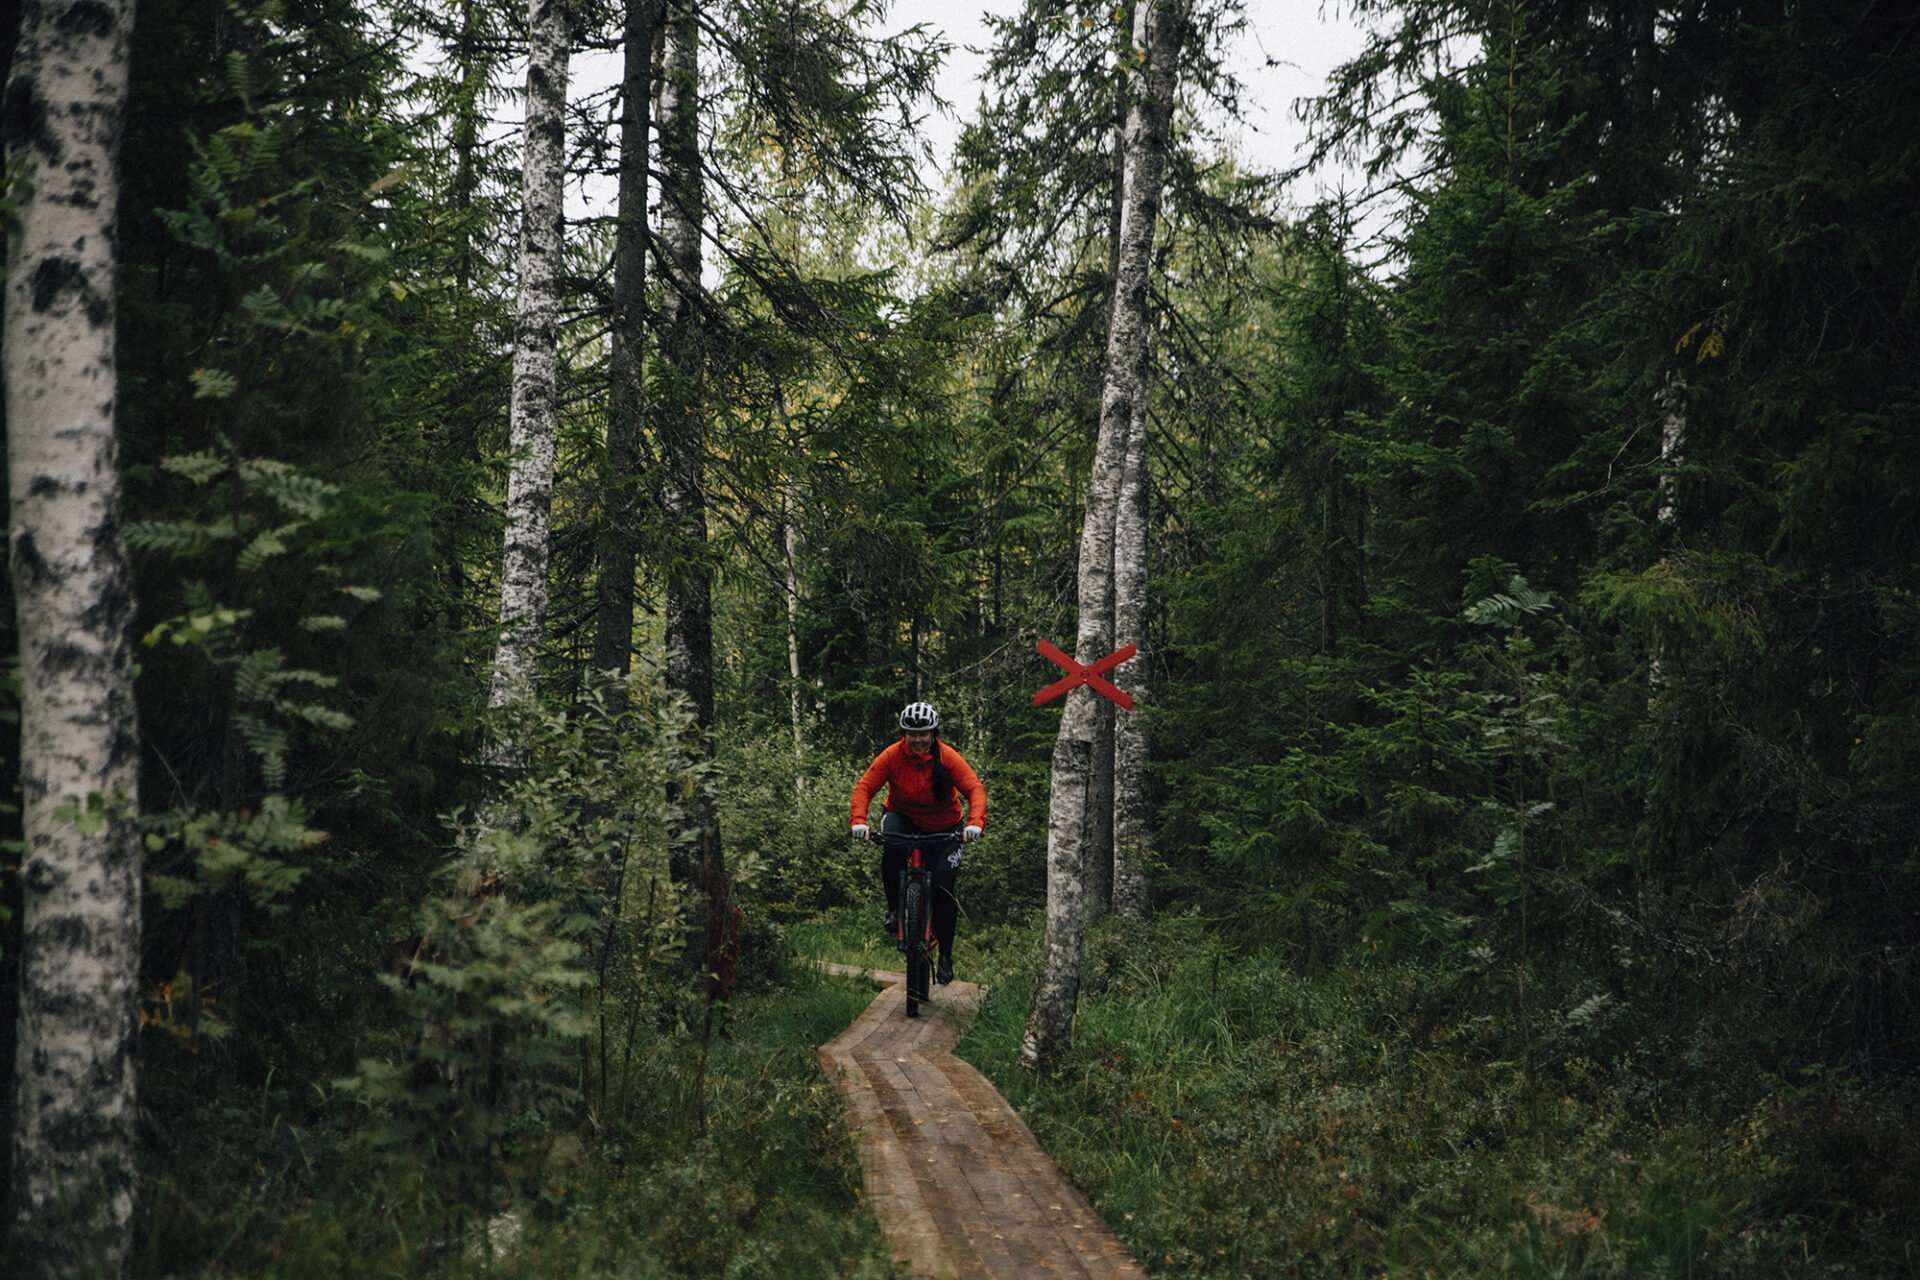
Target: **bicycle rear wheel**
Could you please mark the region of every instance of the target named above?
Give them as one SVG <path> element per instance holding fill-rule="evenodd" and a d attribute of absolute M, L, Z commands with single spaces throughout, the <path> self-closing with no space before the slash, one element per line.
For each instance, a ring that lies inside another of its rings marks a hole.
<path fill-rule="evenodd" d="M 906 1014 L 910 1017 L 918 1017 L 920 1003 L 927 999 L 929 962 L 925 942 L 927 904 L 924 880 L 909 877 L 902 896 L 901 921 L 906 951 Z"/>

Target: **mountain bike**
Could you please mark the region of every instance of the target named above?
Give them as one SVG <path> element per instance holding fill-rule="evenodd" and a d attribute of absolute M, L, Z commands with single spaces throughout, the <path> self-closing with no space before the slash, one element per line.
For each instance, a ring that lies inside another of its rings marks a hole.
<path fill-rule="evenodd" d="M 934 859 L 946 857 L 963 839 L 959 827 L 943 832 L 891 833 L 876 829 L 874 836 L 884 842 L 908 848 L 906 864 L 901 873 L 896 940 L 906 960 L 905 1016 L 918 1017 L 920 1004 L 928 1001 L 937 943 L 932 920 L 933 878 Z"/>

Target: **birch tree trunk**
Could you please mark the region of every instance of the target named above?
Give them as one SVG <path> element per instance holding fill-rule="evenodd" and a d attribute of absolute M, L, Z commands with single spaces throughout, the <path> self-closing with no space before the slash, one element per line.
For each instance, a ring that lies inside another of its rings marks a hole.
<path fill-rule="evenodd" d="M 1661 470 L 1658 480 L 1656 522 L 1662 530 L 1671 530 L 1677 522 L 1677 507 L 1674 492 L 1674 468 L 1679 465 L 1686 423 L 1684 404 L 1686 386 L 1685 381 L 1670 375 L 1656 399 L 1662 422 L 1660 454 Z"/>
<path fill-rule="evenodd" d="M 1116 718 L 1114 746 L 1112 906 L 1120 913 L 1136 917 L 1145 911 L 1147 892 L 1145 869 L 1150 840 L 1151 812 L 1145 789 L 1145 766 L 1149 744 L 1143 713 L 1149 695 L 1145 620 L 1148 577 L 1147 402 L 1143 393 L 1133 405 L 1115 522 L 1114 566 L 1115 644 L 1135 643 L 1138 654 L 1118 669 L 1135 704 L 1134 712 Z"/>
<path fill-rule="evenodd" d="M 635 551 L 641 461 L 640 442 L 644 395 L 641 361 L 645 334 L 645 257 L 647 250 L 647 165 L 650 124 L 652 53 L 658 7 L 654 0 L 626 0 L 623 47 L 623 100 L 609 364 L 609 408 L 602 490 L 603 525 L 599 548 L 593 671 L 623 677 L 630 671 L 633 628 Z M 615 682 L 613 697 L 624 687 Z"/>
<path fill-rule="evenodd" d="M 119 197 L 117 160 L 127 106 L 132 0 L 99 0 L 75 22 L 73 5 L 28 2 L 21 9 L 19 38 L 6 87 L 6 160 L 17 204 L 8 236 L 4 361 L 11 516 L 9 538 L 21 678 L 22 922 L 12 1167 L 13 1257 L 27 1276 L 118 1276 L 127 1264 L 134 1204 L 136 1003 L 140 944 L 141 843 L 136 814 L 139 752 L 129 627 L 133 614 L 130 572 L 119 530 L 119 482 L 114 428 L 117 391 L 114 211 Z"/>
<path fill-rule="evenodd" d="M 1149 266 L 1163 180 L 1177 45 L 1185 23 L 1181 0 L 1137 0 L 1134 17 L 1135 45 L 1141 56 L 1140 83 L 1128 115 L 1121 247 L 1116 274 L 1116 294 L 1109 334 L 1100 423 L 1079 551 L 1077 658 L 1090 663 L 1111 648 L 1112 631 L 1106 607 L 1112 591 L 1114 529 L 1127 437 L 1143 388 Z M 1042 972 L 1034 993 L 1021 1050 L 1021 1062 L 1030 1069 L 1045 1069 L 1068 1047 L 1077 1000 L 1084 935 L 1084 865 L 1094 826 L 1091 798 L 1097 721 L 1092 692 L 1083 687 L 1068 694 L 1053 754 L 1048 837 L 1048 908 Z"/>
<path fill-rule="evenodd" d="M 805 752 L 803 671 L 800 657 L 799 634 L 800 579 L 798 563 L 801 543 L 800 526 L 802 507 L 798 486 L 790 477 L 782 482 L 781 497 L 783 547 L 784 552 L 786 633 L 790 688 L 790 719 L 796 765 L 803 761 Z M 796 772 L 796 789 L 804 791 L 804 778 Z"/>
<path fill-rule="evenodd" d="M 1654 401 L 1661 416 L 1660 472 L 1657 483 L 1656 524 L 1663 542 L 1671 541 L 1677 521 L 1677 501 L 1674 490 L 1674 468 L 1680 464 L 1686 423 L 1684 399 L 1686 391 L 1685 381 L 1670 373 Z M 1655 710 L 1658 693 L 1667 685 L 1664 670 L 1664 646 L 1657 642 L 1649 659 L 1648 684 L 1653 693 L 1649 697 L 1649 711 Z"/>
<path fill-rule="evenodd" d="M 529 58 L 523 156 L 524 187 L 510 413 L 510 465 L 499 613 L 499 631 L 488 704 L 495 711 L 532 695 L 548 600 L 547 577 L 557 412 L 558 281 L 563 245 L 564 116 L 568 75 L 569 31 L 567 0 L 529 0 Z M 492 762 L 507 763 L 518 753 L 512 742 L 502 742 L 493 748 Z"/>
<path fill-rule="evenodd" d="M 705 425 L 702 393 L 705 361 L 701 271 L 704 192 L 698 128 L 699 68 L 699 23 L 695 0 L 667 0 L 664 62 L 659 113 L 662 156 L 661 215 L 662 264 L 667 286 L 668 316 L 662 343 L 665 390 L 659 416 L 664 481 L 663 499 L 670 532 L 666 578 L 666 683 L 690 700 L 701 735 L 710 733 L 714 715 L 711 620 L 711 566 L 708 559 L 704 486 Z M 694 795 L 697 834 L 675 842 L 669 851 L 670 869 L 679 883 L 694 883 L 704 861 L 718 861 L 717 818 L 704 791 Z"/>
<path fill-rule="evenodd" d="M 1087 909 L 1096 911 L 1111 905 L 1115 879 L 1115 842 L 1114 809 L 1116 798 L 1116 706 L 1103 698 L 1094 698 L 1093 712 L 1095 717 L 1092 763 L 1088 797 L 1089 823 L 1083 882 Z M 1096 657 L 1114 646 L 1113 600 L 1110 593 L 1106 607 L 1107 617 L 1105 647 L 1092 655 Z"/>
<path fill-rule="evenodd" d="M 1112 903 L 1115 880 L 1115 849 L 1114 807 L 1116 792 L 1116 707 L 1104 699 L 1095 700 L 1096 721 L 1089 803 L 1093 817 L 1086 857 L 1085 892 L 1090 903 L 1100 908 Z M 1130 96 L 1130 73 L 1123 66 L 1118 77 L 1115 120 L 1112 132 L 1112 194 L 1109 229 L 1108 282 L 1109 336 L 1120 295 L 1118 276 L 1126 208 L 1125 189 L 1127 102 Z M 1113 618 L 1114 600 L 1111 590 L 1103 607 L 1108 619 Z M 1096 420 L 1096 449 L 1099 425 Z"/>

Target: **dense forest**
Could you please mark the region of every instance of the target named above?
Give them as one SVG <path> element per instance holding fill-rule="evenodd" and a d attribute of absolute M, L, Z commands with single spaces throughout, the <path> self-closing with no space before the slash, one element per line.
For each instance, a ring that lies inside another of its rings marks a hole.
<path fill-rule="evenodd" d="M 1152 1275 L 1897 1276 L 1920 1262 L 1920 134 L 1920 11 L 1892 0 L 1349 0 L 1365 47 L 1297 110 L 1312 140 L 1295 173 L 1258 170 L 1232 144 L 1251 87 L 1233 68 L 1249 0 L 1028 0 L 992 29 L 977 102 L 938 103 L 939 30 L 888 30 L 879 0 L 28 0 L 6 7 L 8 571 L 0 588 L 0 1064 L 11 1156 L 4 1274 L 23 1276 L 887 1276 L 843 1123 L 812 1056 L 869 998 L 814 961 L 887 962 L 873 849 L 848 840 L 847 791 L 913 698 L 930 701 L 991 794 L 991 826 L 966 857 L 957 966 L 989 994 L 963 1045 Z M 1088 662 L 1129 642 L 1126 713 L 1084 688 L 1040 706 L 1044 639 Z M 947 109 L 963 122 L 948 174 L 929 165 L 928 119 Z"/>

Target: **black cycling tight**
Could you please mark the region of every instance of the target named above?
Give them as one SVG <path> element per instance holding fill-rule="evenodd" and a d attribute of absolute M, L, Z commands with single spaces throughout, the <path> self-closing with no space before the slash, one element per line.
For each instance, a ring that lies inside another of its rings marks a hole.
<path fill-rule="evenodd" d="M 944 854 L 932 858 L 929 870 L 932 890 L 932 921 L 941 954 L 950 956 L 957 929 L 958 904 L 956 894 L 958 870 L 948 868 Z M 907 851 L 906 846 L 887 842 L 883 847 L 880 872 L 889 913 L 897 912 L 899 905 L 900 876 L 906 865 Z M 917 833 L 920 829 L 900 815 L 888 811 L 882 818 L 882 831 L 892 834 Z"/>

